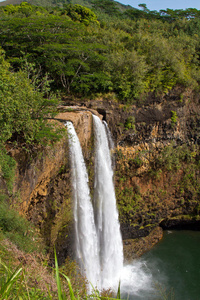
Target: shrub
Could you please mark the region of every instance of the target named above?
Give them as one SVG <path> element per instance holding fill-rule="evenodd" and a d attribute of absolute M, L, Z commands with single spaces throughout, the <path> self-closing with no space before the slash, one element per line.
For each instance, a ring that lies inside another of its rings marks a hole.
<path fill-rule="evenodd" d="M 125 128 L 130 129 L 136 130 L 135 129 L 135 117 L 133 116 L 129 116 L 126 121 L 125 124 Z"/>
<path fill-rule="evenodd" d="M 171 111 L 171 115 L 172 113 L 171 118 L 171 124 L 173 128 L 177 122 L 177 118 L 178 119 L 176 111 Z"/>
<path fill-rule="evenodd" d="M 33 228 L 28 221 L 21 216 L 14 210 L 9 207 L 5 202 L 1 202 L 0 205 L 0 229 L 4 236 L 8 238 L 16 244 L 20 249 L 25 251 L 27 252 L 31 252 L 37 249 L 38 245 L 36 242 L 37 239 L 39 239 Z"/>
<path fill-rule="evenodd" d="M 6 181 L 8 190 L 11 191 L 12 189 L 13 184 L 14 180 L 15 171 L 16 163 L 14 159 L 8 155 L 7 156 L 6 151 L 2 144 L 0 144 L 0 174 L 4 179 Z"/>

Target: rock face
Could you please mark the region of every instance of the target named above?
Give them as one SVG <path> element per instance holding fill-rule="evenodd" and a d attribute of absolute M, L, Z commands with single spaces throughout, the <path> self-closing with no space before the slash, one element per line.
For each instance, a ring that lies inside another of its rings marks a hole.
<path fill-rule="evenodd" d="M 127 105 L 120 104 L 109 99 L 101 99 L 94 101 L 88 101 L 84 103 L 88 108 L 97 110 L 107 122 L 114 138 L 116 146 L 115 159 L 115 183 L 123 240 L 143 237 L 147 236 L 159 225 L 166 229 L 171 224 L 170 220 L 176 218 L 175 226 L 182 227 L 188 226 L 193 228 L 199 224 L 197 222 L 200 209 L 200 176 L 199 172 L 200 160 L 200 153 L 199 149 L 200 141 L 200 100 L 198 94 L 193 94 L 189 89 L 183 91 L 181 87 L 178 87 L 161 98 L 149 94 L 149 98 L 139 104 Z M 68 100 L 67 105 L 74 103 Z"/>
<path fill-rule="evenodd" d="M 156 244 L 161 240 L 163 236 L 163 232 L 161 228 L 162 227 L 155 227 L 150 233 L 147 237 L 138 238 L 134 239 L 128 239 L 123 241 L 124 255 L 125 260 L 127 261 L 131 261 L 132 259 L 140 257 L 143 254 L 148 251 Z"/>
<path fill-rule="evenodd" d="M 20 189 L 21 204 L 20 209 L 21 213 L 27 214 L 32 204 L 36 202 L 36 200 L 42 197 L 46 197 L 49 193 L 49 183 L 60 171 L 60 174 L 65 165 L 68 165 L 68 153 L 67 130 L 61 141 L 57 142 L 54 146 L 48 146 L 43 149 L 38 149 L 37 154 L 34 158 L 30 158 L 26 155 L 22 154 L 21 149 L 12 153 L 12 155 L 16 160 L 18 164 L 14 189 L 14 193 Z M 77 131 L 77 133 L 81 144 L 86 157 L 90 155 L 90 143 L 92 135 L 92 112 L 73 111 L 75 112 L 63 112 L 58 114 L 56 118 L 63 121 L 63 125 L 58 125 L 64 127 L 64 123 L 67 121 L 72 121 Z"/>
<path fill-rule="evenodd" d="M 80 108 L 76 106 L 71 107 L 67 107 L 61 106 L 60 109 L 61 112 L 56 116 L 56 119 L 64 122 L 67 121 L 71 121 L 73 124 L 75 128 L 80 141 L 85 159 L 89 159 L 91 150 L 91 141 L 93 136 L 92 115 L 93 114 L 97 115 L 98 117 L 102 119 L 102 117 L 97 111 L 93 110 L 89 110 L 85 107 L 80 107 Z"/>
<path fill-rule="evenodd" d="M 96 114 L 107 122 L 114 138 L 116 147 L 115 154 L 115 183 L 124 248 L 126 253 L 134 252 L 139 255 L 162 238 L 162 231 L 159 225 L 165 229 L 187 226 L 199 228 L 200 194 L 200 153 L 199 149 L 200 141 L 200 101 L 197 95 L 192 94 L 189 90 L 184 92 L 180 89 L 172 91 L 162 99 L 151 96 L 143 104 L 123 105 L 109 99 L 101 99 L 94 101 L 83 101 L 78 106 L 76 101 L 66 100 L 66 106 L 60 107 L 60 112 L 53 121 L 55 125 L 65 128 L 64 124 L 67 120 L 73 122 L 81 144 L 89 173 L 91 192 L 93 185 L 93 175 L 94 175 L 92 114 Z M 31 155 L 21 150 L 10 150 L 10 154 L 16 159 L 17 165 L 12 204 L 31 221 L 38 226 L 51 252 L 55 243 L 59 254 L 60 264 L 69 255 L 73 256 L 73 223 L 70 180 L 70 169 L 68 153 L 67 131 L 61 140 L 54 145 L 39 149 Z M 130 255 L 126 255 L 128 259 Z"/>
<path fill-rule="evenodd" d="M 13 192 L 13 198 L 12 205 L 16 208 L 40 229 L 41 233 L 45 240 L 47 246 L 50 247 L 50 253 L 56 243 L 59 254 L 59 263 L 63 262 L 65 258 L 69 255 L 73 256 L 73 219 L 71 197 L 70 167 L 69 160 L 69 153 L 67 137 L 67 129 L 61 140 L 52 146 L 47 146 L 41 149 L 37 149 L 34 157 L 24 152 L 20 149 L 16 150 L 11 150 L 10 153 L 15 159 L 17 163 L 16 174 Z M 65 127 L 64 123 L 67 121 L 72 121 L 77 132 L 83 151 L 86 161 L 90 160 L 92 149 L 92 136 L 93 132 L 92 125 L 92 111 L 75 109 L 66 108 L 68 109 L 60 108 L 61 112 L 56 117 L 55 126 Z"/>

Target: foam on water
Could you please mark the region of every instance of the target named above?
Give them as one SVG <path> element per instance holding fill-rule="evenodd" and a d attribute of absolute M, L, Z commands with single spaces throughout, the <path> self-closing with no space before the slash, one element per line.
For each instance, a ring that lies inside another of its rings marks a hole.
<path fill-rule="evenodd" d="M 147 267 L 145 261 L 140 260 L 136 260 L 131 263 L 123 267 L 121 274 L 120 283 L 121 281 L 121 290 L 122 294 L 130 295 L 129 296 L 129 298 L 135 296 L 133 297 L 139 296 L 147 292 L 147 293 L 152 292 L 154 291 L 153 284 L 152 276 L 150 271 Z"/>

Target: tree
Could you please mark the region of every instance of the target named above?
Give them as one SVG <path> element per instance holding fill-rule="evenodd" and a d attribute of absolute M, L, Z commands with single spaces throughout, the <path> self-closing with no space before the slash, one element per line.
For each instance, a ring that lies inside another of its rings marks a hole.
<path fill-rule="evenodd" d="M 126 50 L 121 53 L 116 53 L 111 55 L 110 59 L 112 68 L 111 74 L 112 74 L 113 89 L 119 96 L 122 101 L 126 102 L 130 102 L 134 101 L 134 99 L 138 98 L 140 94 L 144 92 L 146 87 L 146 83 L 145 78 L 148 68 L 144 61 L 143 57 L 138 56 L 135 50 L 129 51 Z"/>
<path fill-rule="evenodd" d="M 142 8 L 144 12 L 148 13 L 149 12 L 151 11 L 147 8 L 147 5 L 143 3 L 144 4 L 139 4 L 138 6 Z"/>
<path fill-rule="evenodd" d="M 99 25 L 99 23 L 97 19 L 97 17 L 94 12 L 90 9 L 85 7 L 78 4 L 72 5 L 73 4 L 68 4 L 63 12 L 63 14 L 69 15 L 68 16 L 74 21 L 81 21 L 79 22 L 86 24 L 84 25 L 89 25 L 91 22 L 96 24 Z"/>
<path fill-rule="evenodd" d="M 96 10 L 100 10 L 107 14 L 112 15 L 110 16 L 115 15 L 119 15 L 119 10 L 115 2 L 110 0 L 95 0 L 93 1 L 92 2 L 93 6 Z"/>
<path fill-rule="evenodd" d="M 0 139 L 1 144 L 12 138 L 20 142 L 30 144 L 34 142 L 39 143 L 43 142 L 44 138 L 44 134 L 41 132 L 45 131 L 46 136 L 45 139 L 56 139 L 56 135 L 51 131 L 51 124 L 47 123 L 47 119 L 55 114 L 58 103 L 58 101 L 56 97 L 52 95 L 48 95 L 43 92 L 36 90 L 34 86 L 31 84 L 24 71 L 19 71 L 15 73 L 9 71 L 10 65 L 4 60 L 4 52 L 0 49 L 0 123 L 1 130 Z"/>

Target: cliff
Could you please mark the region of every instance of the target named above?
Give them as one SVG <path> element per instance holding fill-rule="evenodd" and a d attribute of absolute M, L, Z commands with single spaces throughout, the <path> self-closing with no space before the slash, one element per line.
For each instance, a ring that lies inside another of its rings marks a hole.
<path fill-rule="evenodd" d="M 160 230 L 154 230 L 158 225 L 165 229 L 171 228 L 200 230 L 199 216 L 200 182 L 199 170 L 200 164 L 200 102 L 199 95 L 192 93 L 189 89 L 183 90 L 179 87 L 160 98 L 152 94 L 141 104 L 129 105 L 119 104 L 111 99 L 98 99 L 84 102 L 84 106 L 97 110 L 108 124 L 114 138 L 116 147 L 115 156 L 115 182 L 122 234 L 124 241 L 147 236 L 152 232 L 156 232 L 151 243 L 155 243 L 156 234 L 159 241 L 161 237 Z M 70 100 L 66 100 L 67 106 L 74 103 Z M 148 250 L 149 246 L 143 245 L 144 249 Z"/>
<path fill-rule="evenodd" d="M 125 252 L 130 254 L 134 252 L 140 255 L 163 237 L 160 228 L 185 228 L 200 229 L 199 212 L 200 178 L 199 174 L 200 158 L 199 146 L 200 142 L 200 101 L 198 95 L 193 94 L 188 90 L 184 92 L 175 90 L 161 99 L 151 96 L 141 105 L 124 105 L 110 99 L 100 99 L 93 101 L 79 101 L 66 100 L 59 113 L 54 120 L 56 126 L 64 127 L 65 121 L 72 121 L 79 137 L 88 169 L 91 189 L 93 185 L 93 143 L 92 112 L 107 121 L 114 138 L 116 148 L 114 152 L 115 162 L 115 182 L 118 207 Z M 71 196 L 69 155 L 66 131 L 61 140 L 52 146 L 48 145 L 30 154 L 21 149 L 10 149 L 10 154 L 17 162 L 16 173 L 12 197 L 12 205 L 38 227 L 51 253 L 55 243 L 58 251 L 61 264 L 68 255 L 73 257 L 73 222 Z M 5 183 L 1 180 L 1 187 Z"/>
<path fill-rule="evenodd" d="M 13 190 L 10 196 L 12 206 L 38 227 L 45 241 L 46 246 L 50 249 L 51 254 L 55 244 L 59 253 L 59 262 L 63 262 L 68 255 L 73 256 L 73 218 L 71 196 L 70 167 L 69 160 L 69 154 L 67 134 L 67 129 L 61 140 L 53 145 L 48 145 L 39 148 L 30 153 L 22 149 L 14 149 L 8 144 L 9 154 L 16 160 L 17 164 Z M 76 129 L 83 151 L 86 161 L 90 161 L 92 146 L 92 113 L 99 113 L 85 109 L 65 107 L 60 107 L 60 112 L 54 120 L 55 126 L 65 127 L 64 122 L 71 121 Z M 3 180 L 1 185 L 3 188 Z"/>
<path fill-rule="evenodd" d="M 116 191 L 119 209 L 122 232 L 124 239 L 135 238 L 142 236 L 146 236 L 158 225 L 164 228 L 178 228 L 199 229 L 199 206 L 200 184 L 199 170 L 200 156 L 199 148 L 200 142 L 200 103 L 199 96 L 191 93 L 190 90 L 183 91 L 179 90 L 174 90 L 161 99 L 155 97 L 151 97 L 142 105 L 123 106 L 115 103 L 111 103 L 103 110 L 102 102 L 96 103 L 92 102 L 87 104 L 91 107 L 95 106 L 98 111 L 103 111 L 103 115 L 111 129 L 116 142 L 116 162 L 115 179 Z"/>

